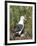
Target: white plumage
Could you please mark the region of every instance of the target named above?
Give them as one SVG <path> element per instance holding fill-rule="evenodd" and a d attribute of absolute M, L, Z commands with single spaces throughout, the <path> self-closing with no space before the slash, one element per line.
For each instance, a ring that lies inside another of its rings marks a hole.
<path fill-rule="evenodd" d="M 20 20 L 17 25 L 15 29 L 16 33 L 16 34 L 20 35 L 24 28 L 24 22 L 25 18 L 26 17 L 22 16 L 21 15 Z"/>

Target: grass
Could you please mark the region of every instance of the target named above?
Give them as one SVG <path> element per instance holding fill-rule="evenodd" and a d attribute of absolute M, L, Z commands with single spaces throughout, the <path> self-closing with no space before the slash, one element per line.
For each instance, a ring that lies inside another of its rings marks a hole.
<path fill-rule="evenodd" d="M 23 35 L 24 34 L 29 37 L 32 37 L 32 7 L 30 6 L 10 6 L 10 30 L 13 29 L 14 29 L 18 22 L 20 17 L 20 16 L 24 15 L 23 16 L 27 15 L 26 16 L 27 21 L 25 21 L 24 26 L 25 26 L 23 31 L 24 31 Z"/>

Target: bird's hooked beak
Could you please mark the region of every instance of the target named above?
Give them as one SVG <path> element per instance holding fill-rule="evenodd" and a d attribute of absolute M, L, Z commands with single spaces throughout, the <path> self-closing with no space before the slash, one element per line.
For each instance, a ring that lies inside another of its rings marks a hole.
<path fill-rule="evenodd" d="M 24 20 L 25 21 L 27 21 L 26 17 Z"/>
<path fill-rule="evenodd" d="M 26 16 L 25 14 L 24 19 L 24 21 L 27 21 Z"/>

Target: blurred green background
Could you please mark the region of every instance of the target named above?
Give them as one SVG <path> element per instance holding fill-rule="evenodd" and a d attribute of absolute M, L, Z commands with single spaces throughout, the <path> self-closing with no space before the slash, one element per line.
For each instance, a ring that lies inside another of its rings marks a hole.
<path fill-rule="evenodd" d="M 27 15 L 26 16 L 27 21 L 25 21 L 24 26 L 25 26 L 24 29 L 24 34 L 27 33 L 25 34 L 31 37 L 32 37 L 32 6 L 10 6 L 10 30 L 15 28 L 15 27 L 19 21 L 20 17 L 20 16 L 24 15 L 23 16 Z"/>

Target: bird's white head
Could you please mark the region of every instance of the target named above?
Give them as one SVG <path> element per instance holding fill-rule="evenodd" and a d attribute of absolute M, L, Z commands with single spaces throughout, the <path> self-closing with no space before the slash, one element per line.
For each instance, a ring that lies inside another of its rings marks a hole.
<path fill-rule="evenodd" d="M 20 19 L 23 20 L 26 18 L 23 16 L 21 16 Z"/>
<path fill-rule="evenodd" d="M 27 21 L 26 16 L 25 14 L 25 16 L 21 16 L 20 19 L 24 21 L 24 20 Z"/>

